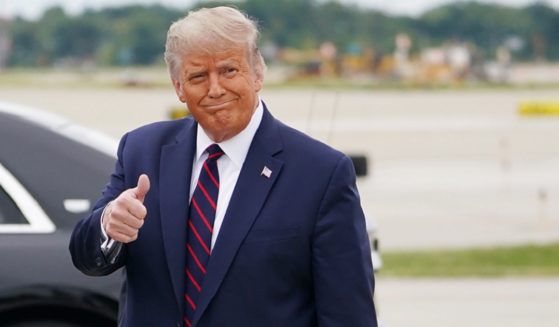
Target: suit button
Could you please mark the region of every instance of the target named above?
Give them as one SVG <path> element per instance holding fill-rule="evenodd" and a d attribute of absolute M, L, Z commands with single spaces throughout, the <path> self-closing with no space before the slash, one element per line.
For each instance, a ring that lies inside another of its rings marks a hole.
<path fill-rule="evenodd" d="M 102 263 L 103 263 L 101 258 L 99 257 L 98 257 L 95 259 L 95 263 L 97 267 L 101 267 Z"/>

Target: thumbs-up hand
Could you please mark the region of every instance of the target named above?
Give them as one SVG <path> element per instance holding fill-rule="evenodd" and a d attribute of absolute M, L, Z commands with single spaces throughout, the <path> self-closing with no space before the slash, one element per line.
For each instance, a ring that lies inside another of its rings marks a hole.
<path fill-rule="evenodd" d="M 149 177 L 145 174 L 141 174 L 138 180 L 138 183 L 136 188 L 132 189 L 134 192 L 137 199 L 143 204 L 144 200 L 145 200 L 145 196 L 148 192 L 150 188 L 150 184 Z"/>
<path fill-rule="evenodd" d="M 142 174 L 138 180 L 137 186 L 123 192 L 114 200 L 107 207 L 102 218 L 102 223 L 106 233 L 111 238 L 116 241 L 124 243 L 128 243 L 137 240 L 139 229 L 143 226 L 144 220 L 147 214 L 147 210 L 143 204 L 146 195 L 150 188 L 150 183 L 149 178 L 146 174 Z"/>

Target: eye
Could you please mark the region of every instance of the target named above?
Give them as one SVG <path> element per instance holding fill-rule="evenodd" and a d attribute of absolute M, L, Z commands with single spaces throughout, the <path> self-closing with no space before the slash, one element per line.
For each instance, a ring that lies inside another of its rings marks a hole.
<path fill-rule="evenodd" d="M 205 78 L 205 74 L 196 74 L 189 76 L 188 81 L 192 83 L 197 83 L 202 82 Z"/>
<path fill-rule="evenodd" d="M 238 71 L 239 70 L 233 67 L 229 67 L 224 69 L 224 73 L 226 77 L 231 77 L 235 76 Z"/>

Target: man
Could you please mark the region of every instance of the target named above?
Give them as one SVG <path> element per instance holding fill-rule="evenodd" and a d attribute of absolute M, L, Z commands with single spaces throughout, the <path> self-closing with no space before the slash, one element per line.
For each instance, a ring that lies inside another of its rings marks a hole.
<path fill-rule="evenodd" d="M 341 153 L 290 128 L 275 119 L 259 99 L 258 93 L 262 87 L 265 65 L 256 45 L 258 34 L 255 23 L 234 8 L 218 7 L 195 11 L 173 24 L 168 32 L 165 57 L 178 98 L 187 105 L 194 118 L 151 124 L 130 132 L 121 139 L 114 173 L 90 216 L 78 223 L 71 238 L 70 248 L 75 266 L 87 275 L 106 275 L 122 267 L 126 267 L 126 285 L 121 303 L 121 326 L 258 326 L 322 327 L 327 326 L 369 327 L 377 325 L 373 297 L 374 284 L 369 245 L 351 161 Z"/>

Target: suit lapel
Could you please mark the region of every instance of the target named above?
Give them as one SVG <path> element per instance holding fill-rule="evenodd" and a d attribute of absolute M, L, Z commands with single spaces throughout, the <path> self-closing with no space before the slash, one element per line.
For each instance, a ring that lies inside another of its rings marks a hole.
<path fill-rule="evenodd" d="M 219 288 L 239 248 L 259 213 L 282 168 L 283 162 L 272 156 L 282 150 L 281 140 L 277 128 L 277 122 L 265 108 L 262 121 L 256 133 L 244 163 L 225 215 L 223 224 L 209 261 L 203 287 L 197 305 L 197 309 L 193 318 L 193 326 L 195 326 L 211 300 Z M 270 173 L 263 172 L 264 167 L 268 168 Z"/>
<path fill-rule="evenodd" d="M 186 120 L 187 126 L 177 135 L 175 143 L 165 145 L 162 150 L 160 162 L 160 208 L 163 242 L 170 275 L 179 311 L 182 312 L 183 308 L 184 275 L 185 259 L 184 244 L 186 244 L 186 219 L 188 211 L 188 195 L 190 191 L 190 184 L 193 158 L 195 154 L 196 140 L 196 125 L 193 120 Z"/>

